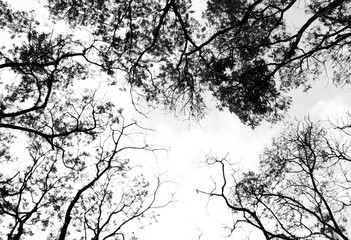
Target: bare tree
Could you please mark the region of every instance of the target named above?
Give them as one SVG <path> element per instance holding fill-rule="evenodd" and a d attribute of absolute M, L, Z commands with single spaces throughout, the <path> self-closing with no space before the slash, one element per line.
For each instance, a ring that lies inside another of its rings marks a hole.
<path fill-rule="evenodd" d="M 223 199 L 230 210 L 234 215 L 236 220 L 231 228 L 231 233 L 240 227 L 255 229 L 263 234 L 261 239 L 349 239 L 350 235 L 348 217 L 350 213 L 351 201 L 350 190 L 351 184 L 350 177 L 351 157 L 350 152 L 351 140 L 349 134 L 345 134 L 345 130 L 349 130 L 349 125 L 338 126 L 330 123 L 313 123 L 308 119 L 303 122 L 293 124 L 279 137 L 273 140 L 272 146 L 266 149 L 260 158 L 260 171 L 240 174 L 236 170 L 233 174 L 228 173 L 227 168 L 229 163 L 228 159 L 208 158 L 208 164 L 220 166 L 223 182 L 219 188 L 209 192 L 202 192 L 214 197 L 219 197 Z"/>

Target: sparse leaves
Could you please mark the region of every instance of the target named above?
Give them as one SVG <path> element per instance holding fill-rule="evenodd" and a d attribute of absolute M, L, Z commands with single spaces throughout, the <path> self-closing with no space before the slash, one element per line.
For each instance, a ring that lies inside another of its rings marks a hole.
<path fill-rule="evenodd" d="M 228 159 L 217 160 L 217 164 L 221 164 L 224 183 L 220 192 L 213 192 L 208 195 L 222 197 L 235 217 L 234 227 L 250 226 L 259 231 L 265 239 L 349 239 L 349 233 L 347 217 L 350 213 L 351 202 L 350 193 L 351 186 L 350 177 L 350 164 L 349 149 L 351 142 L 350 136 L 334 128 L 335 124 L 329 125 L 324 122 L 314 123 L 307 119 L 306 121 L 291 125 L 277 138 L 273 141 L 271 146 L 266 149 L 260 158 L 260 171 L 229 175 L 224 167 L 227 166 Z M 229 183 L 228 179 L 233 177 L 234 181 Z M 232 233 L 236 229 L 232 227 Z"/>

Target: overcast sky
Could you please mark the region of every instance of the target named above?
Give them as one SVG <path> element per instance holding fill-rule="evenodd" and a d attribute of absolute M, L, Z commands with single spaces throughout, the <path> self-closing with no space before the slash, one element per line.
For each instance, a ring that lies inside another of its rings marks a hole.
<path fill-rule="evenodd" d="M 269 144 L 272 137 L 277 135 L 283 124 L 272 125 L 265 123 L 253 130 L 242 124 L 236 116 L 225 112 L 221 112 L 214 108 L 215 103 L 211 102 L 208 114 L 199 124 L 191 124 L 185 121 L 180 121 L 171 114 L 166 114 L 162 111 L 156 110 L 151 113 L 148 118 L 138 117 L 142 125 L 157 130 L 152 136 L 153 144 L 171 149 L 168 153 L 162 155 L 156 160 L 150 160 L 151 169 L 161 172 L 167 172 L 166 176 L 178 188 L 175 197 L 176 202 L 159 211 L 161 215 L 156 223 L 143 229 L 140 239 L 147 240 L 184 240 L 197 239 L 202 232 L 201 240 L 225 239 L 226 232 L 223 228 L 223 224 L 227 223 L 230 215 L 222 201 L 212 200 L 208 202 L 208 196 L 196 193 L 196 189 L 211 190 L 212 186 L 210 178 L 211 172 L 204 168 L 199 168 L 204 159 L 205 154 L 211 153 L 216 155 L 223 156 L 229 153 L 232 160 L 238 162 L 242 171 L 255 170 L 258 166 L 258 154 Z M 341 116 L 346 111 L 351 100 L 349 87 L 335 89 L 333 84 L 324 78 L 319 80 L 313 88 L 307 93 L 303 93 L 301 89 L 295 90 L 291 93 L 293 104 L 287 115 L 287 119 L 301 119 L 308 114 L 312 120 L 326 119 Z M 36 7 L 37 1 L 19 0 L 9 1 L 18 8 L 26 9 Z M 195 9 L 201 9 L 205 6 L 197 4 Z M 298 20 L 292 17 L 291 21 L 298 24 Z M 128 102 L 129 97 L 124 97 L 124 102 Z M 131 103 L 126 103 L 128 107 Z M 230 239 L 238 239 L 234 237 Z"/>
<path fill-rule="evenodd" d="M 205 159 L 204 154 L 209 153 L 222 156 L 230 152 L 230 158 L 239 163 L 241 171 L 256 170 L 258 166 L 258 156 L 265 146 L 269 145 L 271 138 L 277 135 L 284 124 L 283 123 L 272 125 L 265 123 L 253 130 L 241 123 L 236 116 L 226 112 L 222 112 L 212 108 L 207 117 L 201 122 L 200 126 L 190 126 L 185 122 L 180 122 L 172 116 L 167 116 L 163 113 L 154 114 L 145 122 L 151 126 L 157 126 L 155 137 L 157 141 L 171 147 L 168 159 L 159 159 L 158 163 L 168 170 L 168 176 L 179 185 L 176 197 L 177 202 L 160 211 L 161 215 L 158 223 L 145 229 L 146 239 L 197 239 L 200 229 L 203 233 L 202 240 L 223 239 L 227 232 L 221 226 L 228 221 L 228 211 L 224 207 L 224 202 L 211 200 L 208 205 L 208 196 L 197 194 L 195 189 L 211 190 L 213 186 L 210 180 L 210 174 L 206 168 L 199 168 L 200 163 Z M 321 80 L 307 93 L 303 93 L 300 89 L 292 92 L 293 104 L 285 120 L 303 119 L 307 115 L 314 121 L 330 119 L 340 117 L 346 112 L 351 101 L 350 88 L 336 88 L 325 80 Z"/>

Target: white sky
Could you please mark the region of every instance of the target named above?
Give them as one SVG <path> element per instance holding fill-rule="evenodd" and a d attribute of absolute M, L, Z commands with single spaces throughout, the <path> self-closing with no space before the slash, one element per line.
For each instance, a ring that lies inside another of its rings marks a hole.
<path fill-rule="evenodd" d="M 161 215 L 156 223 L 150 226 L 146 226 L 141 233 L 140 239 L 145 240 L 190 240 L 197 239 L 202 231 L 201 240 L 226 239 L 223 224 L 227 222 L 228 213 L 222 202 L 213 200 L 209 202 L 207 196 L 196 193 L 196 189 L 209 190 L 213 187 L 209 178 L 210 173 L 207 169 L 199 167 L 206 153 L 212 153 L 222 156 L 229 152 L 231 159 L 239 162 L 242 170 L 256 169 L 258 164 L 258 156 L 264 147 L 269 144 L 271 138 L 277 134 L 282 124 L 272 126 L 265 123 L 253 130 L 243 125 L 236 116 L 212 108 L 209 115 L 198 126 L 189 126 L 189 122 L 181 122 L 171 115 L 167 115 L 160 111 L 155 111 L 150 114 L 148 119 L 140 117 L 142 125 L 156 130 L 153 136 L 153 144 L 165 147 L 170 147 L 169 153 L 156 161 L 152 161 L 152 168 L 156 171 L 167 171 L 167 177 L 176 184 L 178 190 L 175 198 L 176 202 L 159 211 Z M 292 91 L 293 104 L 288 114 L 290 119 L 296 118 L 301 119 L 309 113 L 312 120 L 331 118 L 337 115 L 341 115 L 347 110 L 351 99 L 350 88 L 336 89 L 333 84 L 326 81 L 321 81 L 306 94 L 299 90 Z M 19 8 L 35 8 L 39 2 L 32 0 L 10 0 L 11 4 Z M 198 9 L 205 5 L 196 5 L 206 0 L 197 0 L 194 5 Z M 230 239 L 237 239 L 235 236 Z"/>
<path fill-rule="evenodd" d="M 150 126 L 157 126 L 157 140 L 172 147 L 168 159 L 160 159 L 158 164 L 164 165 L 169 168 L 168 176 L 179 184 L 179 189 L 176 197 L 180 201 L 160 211 L 161 215 L 158 223 L 145 230 L 146 235 L 145 239 L 197 239 L 200 229 L 203 233 L 202 240 L 219 239 L 227 239 L 223 237 L 227 232 L 222 229 L 222 223 L 226 222 L 225 218 L 229 216 L 222 202 L 211 201 L 206 211 L 207 196 L 196 194 L 195 189 L 211 190 L 213 186 L 209 180 L 209 174 L 206 169 L 199 169 L 199 163 L 204 160 L 204 154 L 210 152 L 223 156 L 228 152 L 234 161 L 238 161 L 242 170 L 254 170 L 258 164 L 258 154 L 269 144 L 272 137 L 279 133 L 282 124 L 272 126 L 265 124 L 253 130 L 241 124 L 236 116 L 213 109 L 200 127 L 189 128 L 186 123 L 181 123 L 170 116 L 166 116 L 162 113 L 150 117 Z M 318 84 L 307 93 L 299 91 L 293 91 L 293 105 L 287 118 L 294 119 L 301 119 L 308 114 L 312 120 L 331 118 L 338 115 L 340 116 L 349 109 L 348 104 L 351 100 L 350 89 L 337 89 L 331 84 L 327 85 Z"/>

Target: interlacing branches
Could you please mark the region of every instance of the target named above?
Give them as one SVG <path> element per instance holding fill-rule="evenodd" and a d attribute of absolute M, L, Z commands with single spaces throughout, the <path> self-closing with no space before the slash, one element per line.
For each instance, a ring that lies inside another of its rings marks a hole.
<path fill-rule="evenodd" d="M 2 219 L 1 235 L 6 236 L 10 239 L 22 239 L 28 236 L 40 233 L 44 237 L 64 240 L 73 237 L 78 237 L 93 239 L 113 239 L 120 236 L 129 236 L 122 228 L 134 219 L 153 218 L 154 214 L 151 210 L 166 206 L 172 199 L 172 195 L 166 203 L 160 203 L 156 200 L 163 183 L 161 178 L 157 177 L 155 182 L 150 182 L 146 179 L 144 170 L 138 172 L 135 160 L 129 157 L 131 151 L 140 151 L 153 152 L 158 150 L 142 142 L 137 146 L 136 132 L 140 134 L 140 129 L 136 122 L 125 124 L 123 116 L 119 116 L 117 121 L 110 123 L 109 130 L 90 142 L 76 143 L 65 147 L 65 155 L 60 148 L 52 149 L 50 144 L 43 142 L 41 137 L 33 137 L 27 148 L 28 153 L 27 162 L 18 169 L 10 170 L 5 174 L 1 175 L 1 185 L 0 208 Z M 8 164 L 2 165 L 9 168 L 15 159 L 11 158 Z M 132 143 L 129 135 L 133 136 Z"/>
<path fill-rule="evenodd" d="M 335 124 L 329 125 L 322 123 L 314 123 L 308 120 L 288 127 L 284 133 L 273 141 L 272 146 L 265 150 L 260 159 L 260 172 L 252 172 L 240 173 L 236 171 L 231 173 L 228 171 L 229 161 L 226 157 L 222 159 L 209 157 L 207 161 L 209 165 L 219 165 L 223 183 L 210 192 L 198 191 L 207 194 L 211 197 L 218 197 L 222 198 L 236 219 L 230 229 L 232 234 L 237 228 L 248 229 L 254 229 L 262 234 L 265 239 L 349 239 L 348 216 L 350 214 L 351 200 L 350 164 L 349 151 L 351 144 L 349 136 L 339 129 L 347 129 L 347 125 L 334 129 Z"/>

